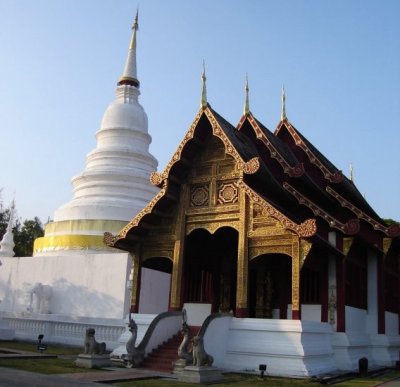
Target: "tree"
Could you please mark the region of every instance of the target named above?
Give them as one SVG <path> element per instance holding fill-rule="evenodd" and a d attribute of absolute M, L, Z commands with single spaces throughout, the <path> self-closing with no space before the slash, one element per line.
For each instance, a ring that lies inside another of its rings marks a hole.
<path fill-rule="evenodd" d="M 26 219 L 22 224 L 19 218 L 14 214 L 15 218 L 13 227 L 14 241 L 15 245 L 14 250 L 16 256 L 31 256 L 33 252 L 33 245 L 35 239 L 44 235 L 43 225 L 38 217 L 34 217 L 34 219 Z M 10 208 L 4 208 L 0 196 L 0 242 L 7 228 L 10 217 Z"/>
<path fill-rule="evenodd" d="M 398 222 L 392 219 L 388 218 L 389 219 L 383 219 L 385 223 L 389 226 L 394 225 L 392 224 L 397 224 Z"/>
<path fill-rule="evenodd" d="M 14 226 L 14 238 L 15 246 L 14 250 L 16 256 L 32 256 L 33 252 L 33 247 L 35 239 L 44 235 L 42 224 L 38 217 L 34 217 L 34 219 L 29 220 L 25 220 L 20 230 Z"/>

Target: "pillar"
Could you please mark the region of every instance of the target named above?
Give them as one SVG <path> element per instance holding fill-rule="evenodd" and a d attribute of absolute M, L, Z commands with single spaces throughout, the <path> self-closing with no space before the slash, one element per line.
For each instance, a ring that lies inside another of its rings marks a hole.
<path fill-rule="evenodd" d="M 292 320 L 300 320 L 301 316 L 300 305 L 300 241 L 298 237 L 294 237 L 292 244 Z"/>
<path fill-rule="evenodd" d="M 186 224 L 185 221 L 185 210 L 187 203 L 187 185 L 181 185 L 180 204 L 178 207 L 178 211 L 175 229 L 175 238 L 173 254 L 173 266 L 171 278 L 171 282 L 170 301 L 169 310 L 174 311 L 181 310 L 182 306 L 182 299 L 181 288 L 182 290 L 183 260 Z"/>
<path fill-rule="evenodd" d="M 139 254 L 140 254 L 140 250 L 139 246 L 137 246 L 134 254 L 132 254 L 132 267 L 130 275 L 133 277 L 128 280 L 133 282 L 131 282 L 132 289 L 131 287 L 131 298 L 130 313 L 138 313 L 139 309 L 140 290 L 140 286 L 141 268 Z"/>
<path fill-rule="evenodd" d="M 236 307 L 236 317 L 248 317 L 248 237 L 247 235 L 248 231 L 249 213 L 248 206 L 249 206 L 246 194 L 242 189 L 239 193 L 240 207 L 240 216 L 241 222 L 238 240 L 237 278 Z"/>
<path fill-rule="evenodd" d="M 328 254 L 328 281 L 327 285 L 328 289 L 327 300 L 328 304 L 327 311 L 327 320 L 332 326 L 337 327 L 337 285 L 336 262 L 336 257 L 332 254 Z M 326 321 L 323 318 L 322 321 Z"/>
<path fill-rule="evenodd" d="M 386 304 L 385 297 L 385 270 L 384 257 L 380 256 L 381 257 L 377 256 L 377 297 L 378 307 L 377 305 L 378 311 L 378 334 L 385 334 L 385 308 Z"/>
<path fill-rule="evenodd" d="M 345 310 L 346 276 L 346 262 L 345 257 L 337 259 L 336 265 L 337 283 L 337 332 L 345 332 Z"/>

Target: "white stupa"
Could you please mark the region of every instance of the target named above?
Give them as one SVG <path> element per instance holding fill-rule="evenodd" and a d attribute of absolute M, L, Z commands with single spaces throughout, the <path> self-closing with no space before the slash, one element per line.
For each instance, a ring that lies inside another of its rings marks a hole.
<path fill-rule="evenodd" d="M 136 55 L 136 36 L 138 29 L 138 16 L 136 16 L 132 29 L 132 35 L 125 68 L 116 88 L 116 98 L 105 111 L 100 128 L 96 133 L 97 143 L 96 148 L 87 155 L 85 170 L 72 178 L 74 196 L 72 200 L 55 210 L 54 221 L 47 224 L 45 228 L 45 236 L 36 240 L 34 247 L 34 255 L 47 255 L 58 254 L 62 251 L 77 252 L 82 250 L 111 251 L 103 242 L 103 234 L 106 230 L 115 234 L 128 223 L 147 203 L 159 190 L 150 183 L 150 174 L 157 169 L 158 162 L 149 152 L 151 137 L 148 133 L 148 121 L 146 113 L 138 101 L 140 84 L 137 78 Z"/>
<path fill-rule="evenodd" d="M 0 242 L 0 257 L 13 257 L 15 254 L 13 248 L 14 250 L 15 245 L 14 240 L 14 236 L 12 230 L 14 220 L 15 206 L 14 200 L 13 202 L 10 209 L 10 215 L 6 231 L 1 241 Z M 0 265 L 1 267 L 1 263 L 0 261 Z"/>

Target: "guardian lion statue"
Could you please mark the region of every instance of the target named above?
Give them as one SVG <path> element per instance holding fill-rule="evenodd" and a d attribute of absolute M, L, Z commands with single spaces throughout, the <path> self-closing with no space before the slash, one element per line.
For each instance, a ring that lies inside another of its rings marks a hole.
<path fill-rule="evenodd" d="M 88 328 L 87 330 L 86 328 L 86 333 L 84 343 L 84 354 L 93 355 L 99 354 L 100 355 L 104 354 L 106 350 L 106 346 L 105 342 L 99 343 L 95 340 L 95 329 L 93 328 Z"/>
<path fill-rule="evenodd" d="M 212 356 L 206 353 L 204 346 L 203 338 L 199 336 L 194 336 L 192 340 L 193 348 L 192 352 L 193 358 L 193 365 L 198 367 L 203 366 L 212 366 L 214 360 Z"/>

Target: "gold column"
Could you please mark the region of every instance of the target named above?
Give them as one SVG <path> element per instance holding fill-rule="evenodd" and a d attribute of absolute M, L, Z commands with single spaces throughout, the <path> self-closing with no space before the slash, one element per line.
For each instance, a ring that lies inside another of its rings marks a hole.
<path fill-rule="evenodd" d="M 246 194 L 242 189 L 239 193 L 240 209 L 240 217 L 241 221 L 238 239 L 238 249 L 237 272 L 237 281 L 236 304 L 236 317 L 248 317 L 248 234 L 248 225 L 249 219 L 248 200 Z"/>
<path fill-rule="evenodd" d="M 300 301 L 299 297 L 300 285 L 300 241 L 298 237 L 293 237 L 292 246 L 292 320 L 296 320 L 300 319 Z"/>
<path fill-rule="evenodd" d="M 171 287 L 170 310 L 181 310 L 181 295 L 182 281 L 183 259 L 185 236 L 185 211 L 187 203 L 188 190 L 186 185 L 182 185 L 180 197 L 180 206 L 178 206 L 178 211 L 175 232 L 175 238 L 173 256 L 173 267 L 171 279 Z"/>
<path fill-rule="evenodd" d="M 132 266 L 129 281 L 132 281 L 131 295 L 131 299 L 130 312 L 133 313 L 138 313 L 139 302 L 140 284 L 139 278 L 140 268 L 140 249 L 139 245 L 137 245 L 134 253 L 132 253 Z"/>

